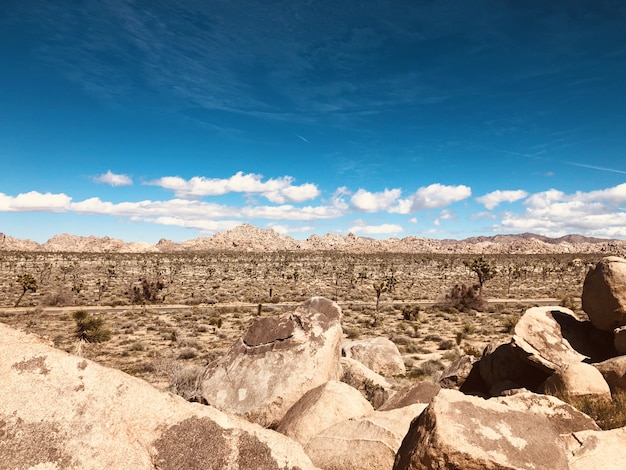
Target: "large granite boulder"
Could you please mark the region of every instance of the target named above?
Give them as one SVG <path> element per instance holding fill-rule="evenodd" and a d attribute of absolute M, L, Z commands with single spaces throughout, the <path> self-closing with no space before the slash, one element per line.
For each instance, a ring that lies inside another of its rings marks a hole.
<path fill-rule="evenodd" d="M 593 364 L 600 372 L 612 390 L 617 390 L 626 391 L 626 356 L 619 356 L 617 357 L 608 359 L 599 363 Z"/>
<path fill-rule="evenodd" d="M 588 273 L 583 284 L 582 301 L 582 308 L 587 314 L 592 324 L 597 328 L 611 333 L 615 328 L 626 325 L 626 259 L 613 256 L 603 259 L 592 269 Z"/>
<path fill-rule="evenodd" d="M 566 448 L 558 433 L 544 414 L 510 407 L 505 403 L 515 400 L 515 396 L 488 400 L 464 394 L 455 390 L 443 389 L 419 417 L 414 420 L 396 456 L 394 469 L 462 469 L 466 470 L 491 469 L 535 469 L 539 468 L 568 469 Z"/>
<path fill-rule="evenodd" d="M 200 385 L 200 394 L 205 401 L 221 410 L 239 415 L 266 427 L 276 427 L 289 409 L 308 391 L 331 380 L 339 380 L 341 371 L 339 363 L 343 336 L 341 325 L 342 310 L 336 303 L 321 297 L 313 297 L 296 308 L 295 312 L 279 317 L 265 317 L 255 322 L 243 337 L 234 344 L 224 357 L 208 366 Z"/>
<path fill-rule="evenodd" d="M 622 470 L 625 468 L 626 456 L 626 428 L 619 428 L 607 431 L 582 431 L 574 433 L 572 441 L 578 445 L 571 450 L 571 455 L 569 461 L 570 470 L 588 470 L 592 469 L 613 470 Z"/>
<path fill-rule="evenodd" d="M 387 411 L 376 411 L 367 416 L 346 420 L 324 430 L 311 439 L 305 447 L 305 451 L 315 465 L 323 469 L 342 470 L 379 470 L 392 468 L 396 452 L 408 430 L 412 420 L 426 408 L 427 404 L 415 404 L 410 406 Z"/>
<path fill-rule="evenodd" d="M 362 395 L 358 390 L 342 382 L 330 381 L 309 391 L 291 407 L 278 426 L 277 431 L 296 440 L 302 445 L 306 445 L 312 437 L 325 429 L 345 420 L 371 414 L 374 410 L 372 406 Z"/>
<path fill-rule="evenodd" d="M 404 407 L 415 404 L 427 404 L 438 394 L 441 389 L 440 385 L 430 382 L 423 381 L 421 382 L 417 382 L 400 390 L 382 405 L 378 410 L 381 411 L 387 411 Z"/>
<path fill-rule="evenodd" d="M 541 387 L 541 391 L 553 395 L 560 396 L 561 394 L 572 397 L 585 396 L 592 396 L 608 400 L 611 400 L 611 392 L 608 384 L 598 369 L 591 364 L 583 363 L 567 364 L 551 375 Z"/>
<path fill-rule="evenodd" d="M 375 409 L 379 407 L 392 396 L 394 395 L 393 384 L 390 380 L 373 371 L 360 362 L 351 358 L 342 357 L 340 361 L 342 372 L 341 381 L 360 391 L 365 398 L 372 404 Z"/>
<path fill-rule="evenodd" d="M 188 402 L 180 397 L 159 391 L 144 381 L 50 347 L 38 337 L 22 333 L 0 324 L 0 468 L 13 469 L 156 469 L 272 469 L 315 468 L 298 443 L 282 435 L 221 412 L 212 407 Z"/>
<path fill-rule="evenodd" d="M 342 356 L 357 360 L 375 372 L 387 377 L 406 374 L 406 368 L 401 355 L 397 347 L 390 339 L 379 337 L 345 342 L 342 346 Z"/>

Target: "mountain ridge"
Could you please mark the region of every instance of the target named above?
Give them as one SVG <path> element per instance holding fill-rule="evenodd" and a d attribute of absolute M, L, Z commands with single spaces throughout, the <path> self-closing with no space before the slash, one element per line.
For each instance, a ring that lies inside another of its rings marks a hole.
<path fill-rule="evenodd" d="M 459 240 L 449 239 L 442 240 L 411 236 L 401 238 L 376 239 L 358 236 L 352 233 L 341 235 L 329 233 L 322 235 L 313 234 L 305 240 L 298 240 L 279 233 L 272 229 L 262 229 L 246 223 L 229 230 L 207 237 L 200 237 L 180 242 L 162 239 L 155 244 L 144 242 L 128 242 L 110 237 L 82 236 L 63 234 L 56 235 L 41 244 L 28 239 L 23 240 L 0 233 L 0 251 L 123 253 L 158 253 L 214 251 L 219 250 L 249 252 L 294 251 L 332 251 L 362 253 L 379 253 L 383 252 L 406 253 L 528 254 L 571 253 L 600 253 L 621 255 L 626 253 L 626 240 L 607 239 L 571 234 L 556 238 L 530 233 L 477 236 Z"/>

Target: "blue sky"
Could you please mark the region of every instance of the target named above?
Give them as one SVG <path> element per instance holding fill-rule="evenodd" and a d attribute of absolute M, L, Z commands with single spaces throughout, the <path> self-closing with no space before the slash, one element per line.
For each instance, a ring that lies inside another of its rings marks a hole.
<path fill-rule="evenodd" d="M 0 12 L 0 233 L 43 242 L 58 233 L 117 237 L 129 241 L 187 240 L 248 223 L 302 239 L 314 233 L 352 233 L 379 238 L 412 236 L 462 239 L 470 236 L 530 232 L 556 237 L 570 233 L 626 239 L 626 5 L 622 0 L 571 1 L 429 0 L 298 1 L 154 0 L 2 0 Z"/>

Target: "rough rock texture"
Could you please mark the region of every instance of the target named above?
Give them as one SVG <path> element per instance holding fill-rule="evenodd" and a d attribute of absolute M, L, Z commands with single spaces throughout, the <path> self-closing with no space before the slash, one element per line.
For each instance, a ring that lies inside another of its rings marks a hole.
<path fill-rule="evenodd" d="M 480 375 L 491 395 L 499 395 L 503 390 L 523 387 L 535 391 L 550 375 L 542 370 L 521 358 L 514 350 L 510 343 L 500 344 L 492 343 L 485 348 L 483 355 L 478 364 Z M 461 391 L 466 391 L 462 387 Z"/>
<path fill-rule="evenodd" d="M 457 390 L 461 388 L 471 373 L 475 361 L 472 356 L 464 355 L 457 359 L 442 372 L 439 378 L 439 385 L 444 388 L 457 389 Z"/>
<path fill-rule="evenodd" d="M 298 443 L 280 434 L 223 413 L 211 407 L 191 403 L 171 394 L 160 392 L 144 381 L 50 347 L 37 337 L 22 333 L 0 324 L 0 468 L 15 469 L 35 468 L 42 469 L 210 469 L 273 469 L 314 468 Z"/>
<path fill-rule="evenodd" d="M 595 327 L 601 330 L 612 332 L 615 328 L 626 325 L 626 259 L 614 256 L 603 258 L 588 274 L 583 284 L 582 301 L 582 307 Z"/>
<path fill-rule="evenodd" d="M 550 306 L 548 307 L 536 307 L 528 309 L 516 324 L 512 343 L 513 349 L 519 349 L 522 357 L 526 356 L 528 360 L 545 372 L 550 374 L 559 369 L 564 365 L 582 362 L 589 358 L 573 347 L 585 344 L 584 338 L 587 336 L 582 322 L 577 319 L 572 311 L 563 307 Z"/>
<path fill-rule="evenodd" d="M 568 469 L 566 449 L 547 417 L 540 413 L 512 409 L 502 402 L 507 398 L 488 400 L 465 395 L 459 391 L 443 389 L 433 400 L 423 413 L 414 421 L 397 454 L 394 469 L 462 469 L 467 470 L 490 469 L 536 469 L 541 468 Z"/>
<path fill-rule="evenodd" d="M 373 371 L 368 368 L 360 362 L 353 359 L 342 357 L 340 363 L 342 370 L 341 381 L 360 391 L 365 398 L 372 404 L 375 409 L 379 407 L 392 396 L 396 392 L 392 389 L 393 385 L 389 380 Z"/>
<path fill-rule="evenodd" d="M 362 395 L 359 391 L 344 383 L 336 381 L 330 381 L 309 391 L 291 407 L 278 426 L 277 431 L 295 440 L 305 446 L 312 437 L 329 427 L 347 419 L 368 415 L 374 411 L 373 407 Z"/>
<path fill-rule="evenodd" d="M 404 375 L 407 371 L 401 355 L 397 347 L 393 342 L 386 338 L 380 337 L 346 342 L 342 345 L 342 356 L 357 360 L 375 372 L 387 377 L 392 377 L 398 375 Z"/>
<path fill-rule="evenodd" d="M 573 433 L 574 441 L 580 445 L 572 450 L 572 454 L 569 461 L 570 470 L 588 470 L 592 469 L 613 470 L 622 470 L 625 468 L 626 456 L 626 428 L 619 428 L 607 431 L 584 431 Z"/>
<path fill-rule="evenodd" d="M 620 389 L 621 390 L 626 391 L 626 356 L 617 356 L 619 357 L 612 358 L 602 362 L 593 364 L 600 372 L 612 390 Z"/>
<path fill-rule="evenodd" d="M 401 408 L 415 404 L 427 404 L 438 394 L 441 389 L 441 387 L 437 384 L 429 382 L 418 382 L 400 390 L 380 407 L 378 411 L 386 411 Z"/>
<path fill-rule="evenodd" d="M 304 449 L 314 464 L 323 469 L 342 470 L 372 470 L 391 469 L 398 449 L 409 428 L 411 421 L 425 409 L 427 404 L 417 404 L 389 411 L 376 411 L 368 416 L 344 421 L 326 429 L 310 440 Z"/>
<path fill-rule="evenodd" d="M 614 329 L 614 345 L 617 355 L 626 355 L 626 326 L 625 326 Z"/>
<path fill-rule="evenodd" d="M 242 339 L 238 340 L 225 356 L 207 367 L 200 388 L 200 394 L 207 403 L 221 410 L 243 416 L 249 420 L 265 426 L 276 427 L 289 408 L 308 391 L 330 380 L 338 380 L 340 376 L 340 349 L 343 336 L 341 325 L 341 309 L 336 303 L 321 297 L 314 297 L 299 306 L 290 314 L 277 318 L 267 317 L 259 320 L 253 324 Z"/>
<path fill-rule="evenodd" d="M 609 386 L 598 369 L 592 365 L 585 363 L 578 363 L 564 366 L 547 379 L 545 383 L 541 386 L 543 392 L 553 395 L 557 395 L 561 393 L 571 396 L 580 396 L 591 395 L 609 400 L 611 399 L 611 394 Z"/>

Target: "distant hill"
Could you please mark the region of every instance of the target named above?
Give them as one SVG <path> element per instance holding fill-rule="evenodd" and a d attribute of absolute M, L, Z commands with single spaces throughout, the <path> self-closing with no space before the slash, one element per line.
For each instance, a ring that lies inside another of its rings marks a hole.
<path fill-rule="evenodd" d="M 128 252 L 132 253 L 187 252 L 221 250 L 249 252 L 292 251 L 332 251 L 356 253 L 379 253 L 383 252 L 408 253 L 523 254 L 578 253 L 602 253 L 608 255 L 626 255 L 626 241 L 595 238 L 574 234 L 553 238 L 530 233 L 472 237 L 462 240 L 441 240 L 417 237 L 393 238 L 380 240 L 349 234 L 345 236 L 336 234 L 312 235 L 307 240 L 296 240 L 291 237 L 282 235 L 272 229 L 261 229 L 248 224 L 244 224 L 224 232 L 217 233 L 210 237 L 202 237 L 185 241 L 180 243 L 162 239 L 157 244 L 141 243 L 130 243 L 108 237 L 80 236 L 66 234 L 56 235 L 42 245 L 30 240 L 22 240 L 0 233 L 0 251 L 65 252 L 86 252 L 99 253 Z"/>

